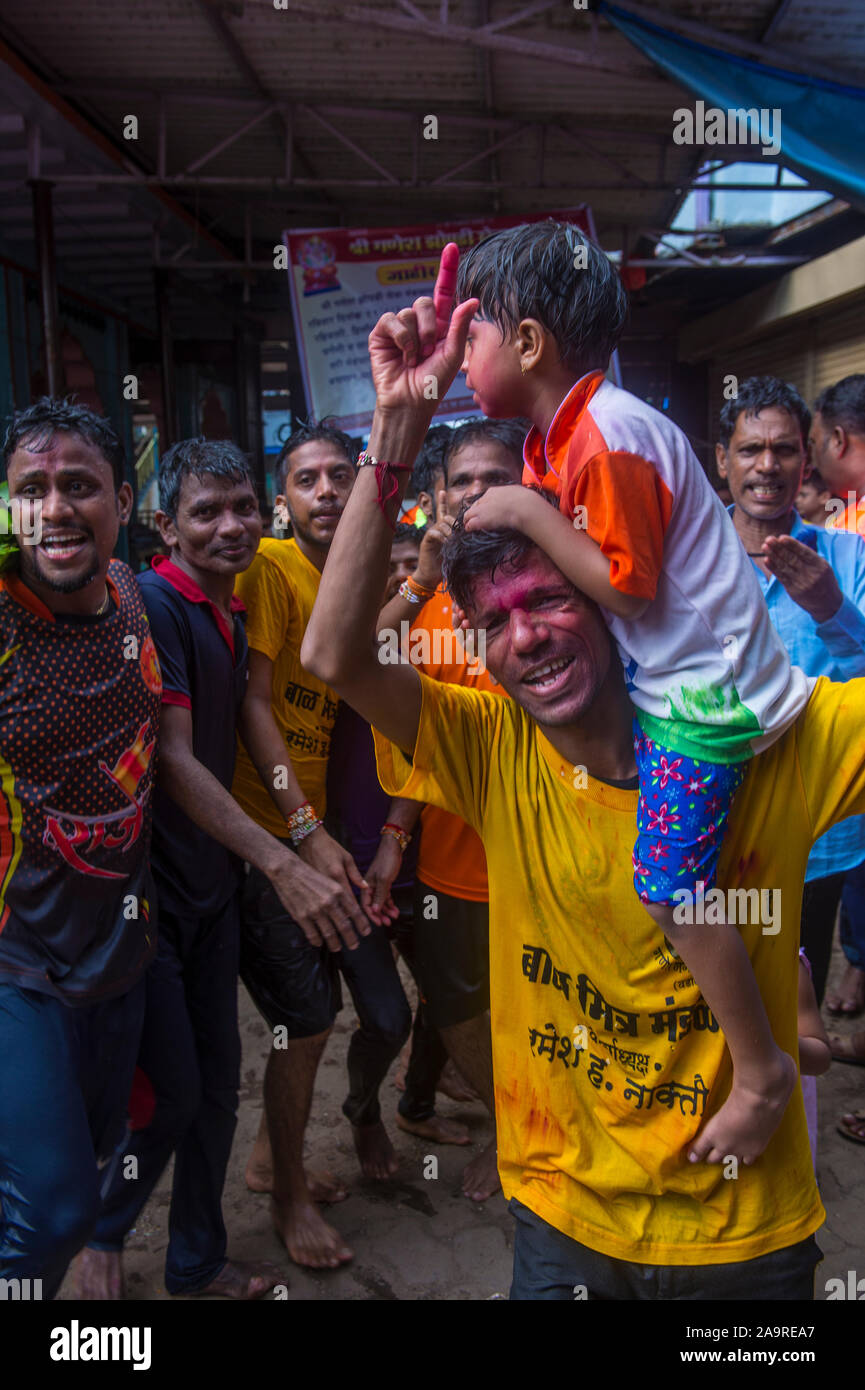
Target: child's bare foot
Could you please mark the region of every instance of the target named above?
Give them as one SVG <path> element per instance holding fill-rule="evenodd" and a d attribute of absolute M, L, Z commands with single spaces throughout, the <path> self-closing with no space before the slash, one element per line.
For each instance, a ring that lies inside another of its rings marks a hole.
<path fill-rule="evenodd" d="M 720 1163 L 733 1155 L 747 1165 L 753 1163 L 765 1149 L 782 1118 L 797 1080 L 798 1069 L 792 1057 L 779 1050 L 776 1065 L 760 1079 L 759 1087 L 734 1080 L 730 1094 L 721 1109 L 702 1127 L 689 1152 L 690 1162 Z"/>
<path fill-rule="evenodd" d="M 73 1267 L 73 1285 L 76 1298 L 82 1300 L 122 1300 L 125 1296 L 122 1263 L 122 1253 L 118 1251 L 100 1251 L 85 1247 L 78 1255 Z"/>

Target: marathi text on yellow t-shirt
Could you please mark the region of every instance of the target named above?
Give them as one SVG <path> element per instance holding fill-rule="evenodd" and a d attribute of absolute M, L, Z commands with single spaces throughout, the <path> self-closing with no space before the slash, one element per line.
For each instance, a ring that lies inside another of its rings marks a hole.
<path fill-rule="evenodd" d="M 577 774 L 515 702 L 422 679 L 423 711 L 412 765 L 396 747 L 376 734 L 379 774 L 385 790 L 445 807 L 474 825 L 484 841 L 489 869 L 491 998 L 499 1167 L 504 1190 L 564 1234 L 604 1254 L 639 1263 L 696 1265 L 747 1260 L 804 1240 L 825 1219 L 813 1172 L 800 1087 L 766 1151 L 753 1166 L 691 1164 L 686 1157 L 692 1138 L 728 1094 L 732 1070 L 724 1038 L 693 980 L 635 895 L 631 861 L 637 794 Z M 773 890 L 774 928 L 766 934 L 761 918 L 739 924 L 778 1044 L 797 1058 L 797 985 L 799 930 L 804 873 L 810 846 L 832 823 L 865 810 L 865 679 L 839 685 L 820 679 L 802 716 L 774 746 L 755 758 L 735 802 L 719 865 L 720 888 Z"/>
<path fill-rule="evenodd" d="M 298 782 L 319 816 L 324 816 L 327 764 L 331 734 L 338 705 L 338 696 L 324 683 L 303 668 L 300 662 L 300 648 L 318 590 L 321 574 L 303 554 L 294 540 L 264 539 L 250 567 L 237 578 L 235 589 L 247 608 L 246 631 L 250 649 L 264 653 L 273 662 L 272 711 Z M 276 836 L 287 837 L 285 823 L 241 742 L 239 748 L 232 792 L 245 811 L 259 824 Z"/>

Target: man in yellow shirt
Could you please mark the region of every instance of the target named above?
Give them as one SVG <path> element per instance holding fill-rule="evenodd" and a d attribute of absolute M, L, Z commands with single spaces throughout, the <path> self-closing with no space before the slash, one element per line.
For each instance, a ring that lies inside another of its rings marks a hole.
<path fill-rule="evenodd" d="M 365 907 L 374 925 L 353 949 L 343 949 L 329 921 L 322 922 L 319 945 L 284 908 L 265 875 L 253 865 L 247 875 L 242 900 L 241 978 L 274 1035 L 264 1083 L 265 1111 L 246 1175 L 252 1190 L 273 1191 L 273 1220 L 293 1260 L 305 1266 L 330 1269 L 352 1258 L 352 1251 L 320 1214 L 315 1200 L 338 1201 L 347 1194 L 330 1175 L 306 1175 L 303 1164 L 303 1143 L 318 1065 L 341 1001 L 340 973 L 351 992 L 361 1022 L 348 1047 L 349 1094 L 344 1105 L 364 1175 L 383 1180 L 393 1175 L 399 1164 L 380 1117 L 378 1088 L 411 1029 L 411 1014 L 383 926 L 391 919 L 387 909 L 375 910 L 352 857 L 324 828 L 328 753 L 338 705 L 336 693 L 301 664 L 300 648 L 327 552 L 356 477 L 351 441 L 339 431 L 322 425 L 299 428 L 288 440 L 279 461 L 277 505 L 285 504 L 292 520 L 292 540 L 264 539 L 250 567 L 238 578 L 237 591 L 246 608 L 250 683 L 244 705 L 243 737 L 232 790 L 244 811 L 259 825 L 295 848 L 301 858 L 337 885 L 344 903 L 352 888 L 365 889 Z"/>
<path fill-rule="evenodd" d="M 632 891 L 631 842 L 637 792 L 631 710 L 621 666 L 598 608 L 574 589 L 550 560 L 517 532 L 454 532 L 444 555 L 449 588 L 472 626 L 486 633 L 486 664 L 513 699 L 434 683 L 406 665 L 381 665 L 375 647 L 377 603 L 387 563 L 388 530 L 373 469 L 363 467 L 326 566 L 303 648 L 303 660 L 375 725 L 384 789 L 448 808 L 474 826 L 485 844 L 490 882 L 491 1005 L 500 1175 L 517 1224 L 512 1298 L 811 1299 L 819 1250 L 813 1234 L 825 1218 L 813 1174 L 800 1086 L 766 1150 L 751 1167 L 732 1154 L 721 1164 L 688 1162 L 693 1137 L 726 1098 L 732 1076 L 724 1039 L 698 988 Z M 865 809 L 865 681 L 839 685 L 820 680 L 802 716 L 772 748 L 754 760 L 730 819 L 718 874 L 724 917 L 713 899 L 692 903 L 694 932 L 719 921 L 738 921 L 779 1046 L 796 1055 L 799 913 L 810 845 L 831 825 Z M 458 369 L 476 299 L 455 309 L 441 274 L 435 296 L 379 321 L 369 339 L 377 401 L 368 454 L 397 465 L 413 457 L 428 417 L 422 383 L 434 374 L 441 395 Z"/>

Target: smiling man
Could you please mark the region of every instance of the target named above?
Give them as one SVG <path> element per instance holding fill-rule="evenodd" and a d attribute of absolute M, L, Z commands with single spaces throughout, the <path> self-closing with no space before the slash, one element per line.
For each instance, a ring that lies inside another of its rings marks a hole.
<path fill-rule="evenodd" d="M 363 904 L 374 924 L 346 943 L 330 931 L 325 948 L 310 943 L 265 876 L 253 865 L 243 890 L 241 974 L 251 997 L 280 1042 L 270 1052 L 265 1075 L 265 1112 L 246 1172 L 253 1190 L 272 1191 L 274 1225 L 296 1263 L 330 1269 L 352 1258 L 352 1251 L 321 1215 L 315 1201 L 338 1201 L 347 1193 L 331 1175 L 306 1175 L 303 1163 L 303 1145 L 318 1065 L 341 1002 L 340 973 L 348 985 L 361 1022 L 348 1045 L 349 1093 L 344 1105 L 364 1176 L 379 1180 L 392 1176 L 399 1163 L 380 1117 L 379 1088 L 411 1027 L 411 1014 L 383 926 L 395 913 L 376 909 L 351 855 L 324 828 L 328 755 L 338 704 L 335 693 L 301 664 L 300 648 L 329 548 L 356 479 L 352 441 L 342 432 L 322 423 L 298 428 L 287 441 L 278 460 L 276 508 L 287 507 L 294 538 L 264 541 L 252 565 L 238 580 L 237 591 L 246 606 L 250 662 L 250 686 L 233 792 L 247 814 L 271 834 L 291 843 L 306 862 L 334 881 L 346 895 L 363 888 Z"/>
<path fill-rule="evenodd" d="M 771 376 L 743 380 L 734 399 L 726 401 L 720 415 L 716 465 L 733 494 L 732 521 L 757 572 L 772 621 L 795 664 L 811 677 L 823 675 L 838 682 L 865 675 L 865 547 L 856 535 L 804 525 L 794 506 L 800 486 L 808 476 L 807 447 L 811 414 L 796 388 Z M 822 837 L 810 856 L 803 899 L 802 944 L 810 961 L 817 1000 L 822 1002 L 830 959 L 834 921 L 847 873 L 865 858 L 865 821 L 851 817 Z"/>
<path fill-rule="evenodd" d="M 633 892 L 631 852 L 637 789 L 631 706 L 621 667 L 600 613 L 521 532 L 453 530 L 443 564 L 452 598 L 487 635 L 487 665 L 512 699 L 430 681 L 410 666 L 381 664 L 376 643 L 378 599 L 388 567 L 389 519 L 430 416 L 424 386 L 435 375 L 439 399 L 459 369 L 475 299 L 452 311 L 457 248 L 447 247 L 434 297 L 379 319 L 369 338 L 377 407 L 364 465 L 331 548 L 301 654 L 306 662 L 377 729 L 380 777 L 387 791 L 441 806 L 463 817 L 482 837 L 489 869 L 492 1026 L 500 1175 L 517 1224 L 512 1297 L 520 1299 L 811 1299 L 818 1250 L 813 1234 L 824 1218 L 814 1179 L 800 1087 L 761 1158 L 726 1175 L 718 1165 L 687 1160 L 694 1135 L 730 1092 L 731 1069 L 723 1035 L 699 990 Z M 739 925 L 779 1046 L 797 1051 L 798 926 L 805 864 L 813 841 L 836 821 L 865 809 L 865 682 L 818 682 L 807 708 L 788 732 L 754 761 L 734 806 L 718 869 L 721 887 L 780 889 L 784 916 L 780 932 L 765 936 L 758 921 Z M 387 472 L 401 483 L 389 503 Z"/>
<path fill-rule="evenodd" d="M 158 954 L 147 975 L 147 1002 L 131 1133 L 108 1179 L 102 1216 L 77 1269 L 79 1296 L 114 1299 L 123 1296 L 121 1253 L 124 1241 L 174 1151 L 175 1155 L 165 1279 L 169 1293 L 247 1298 L 260 1296 L 282 1277 L 274 1267 L 228 1260 L 221 1201 L 235 1125 L 240 1058 L 237 1012 L 240 857 L 252 861 L 312 932 L 316 908 L 337 894 L 332 885 L 243 813 L 231 795 L 238 725 L 242 732 L 248 661 L 242 604 L 233 594 L 235 578 L 251 564 L 261 537 L 261 520 L 249 461 L 231 442 L 190 439 L 173 446 L 160 462 L 158 527 L 169 554 L 155 557 L 152 570 L 139 578 L 163 672 L 164 688 L 152 857 L 160 904 Z M 350 894 L 335 914 L 339 920 L 356 907 Z M 134 1178 L 126 1171 L 129 1158 L 136 1160 Z"/>
<path fill-rule="evenodd" d="M 44 1298 L 54 1297 L 70 1259 L 88 1238 L 99 1212 L 98 1164 L 120 1139 L 142 1025 L 145 970 L 155 950 L 152 883 L 147 865 L 151 825 L 151 789 L 161 690 L 160 668 L 139 591 L 130 569 L 112 556 L 121 525 L 128 523 L 133 491 L 123 477 L 124 451 L 109 421 L 78 405 L 44 398 L 14 419 L 5 437 L 4 460 L 11 497 L 41 510 L 41 542 L 21 545 L 16 567 L 0 580 L 0 1209 L 0 1278 L 42 1278 Z"/>

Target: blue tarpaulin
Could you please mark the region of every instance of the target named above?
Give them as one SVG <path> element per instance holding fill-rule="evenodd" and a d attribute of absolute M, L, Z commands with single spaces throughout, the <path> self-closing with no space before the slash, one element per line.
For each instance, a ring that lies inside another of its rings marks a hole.
<path fill-rule="evenodd" d="M 599 10 L 642 52 L 671 77 L 709 104 L 723 110 L 754 109 L 780 112 L 780 153 L 776 159 L 811 183 L 865 210 L 865 157 L 862 150 L 865 127 L 865 89 L 779 69 L 705 45 L 679 35 L 603 0 Z M 711 146 L 707 146 L 707 159 L 712 157 Z"/>

